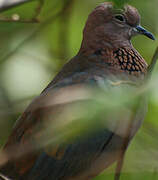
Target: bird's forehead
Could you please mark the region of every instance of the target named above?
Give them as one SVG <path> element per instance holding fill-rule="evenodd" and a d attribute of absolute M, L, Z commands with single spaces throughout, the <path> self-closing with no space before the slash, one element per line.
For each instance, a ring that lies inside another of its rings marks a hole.
<path fill-rule="evenodd" d="M 129 5 L 125 6 L 125 12 L 124 13 L 126 17 L 127 21 L 127 23 L 131 25 L 131 26 L 135 26 L 139 24 L 140 22 L 140 17 L 139 13 L 137 9 Z"/>
<path fill-rule="evenodd" d="M 111 11 L 113 8 L 113 4 L 110 2 L 103 2 L 105 3 L 101 3 L 98 7 L 97 5 L 96 10 L 101 11 L 105 13 L 109 12 L 109 13 L 113 12 Z"/>
<path fill-rule="evenodd" d="M 94 15 L 98 14 L 103 16 L 103 17 L 108 19 L 109 16 L 112 16 L 113 13 L 118 13 L 116 12 L 123 13 L 125 15 L 127 22 L 129 25 L 134 26 L 138 25 L 140 22 L 140 17 L 139 13 L 137 9 L 129 5 L 127 5 L 123 8 L 125 9 L 113 9 L 113 4 L 110 2 L 105 2 L 96 7 L 92 14 Z"/>

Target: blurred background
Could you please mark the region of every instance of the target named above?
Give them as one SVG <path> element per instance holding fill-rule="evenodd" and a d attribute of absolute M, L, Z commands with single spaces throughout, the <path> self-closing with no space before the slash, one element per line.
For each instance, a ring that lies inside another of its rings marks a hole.
<path fill-rule="evenodd" d="M 36 96 L 42 91 L 53 78 L 63 65 L 74 56 L 79 50 L 82 38 L 82 31 L 88 15 L 99 3 L 104 2 L 104 0 L 48 0 L 40 1 L 34 0 L 15 7 L 7 9 L 6 7 L 0 12 L 0 145 L 2 146 L 5 142 L 16 120 L 26 107 L 32 100 Z M 144 124 L 132 142 L 127 152 L 121 180 L 141 180 L 158 179 L 158 93 L 158 64 L 152 78 L 154 85 L 149 95 L 149 109 Z M 130 4 L 138 8 L 142 18 L 141 23 L 144 27 L 153 33 L 158 40 L 158 9 L 158 0 L 147 1 L 141 0 L 131 0 Z M 158 44 L 158 41 L 152 41 L 142 36 L 134 38 L 132 41 L 134 46 L 146 60 L 149 63 Z M 113 179 L 114 173 L 113 174 L 114 166 L 113 166 L 97 177 L 96 180 L 108 179 Z"/>

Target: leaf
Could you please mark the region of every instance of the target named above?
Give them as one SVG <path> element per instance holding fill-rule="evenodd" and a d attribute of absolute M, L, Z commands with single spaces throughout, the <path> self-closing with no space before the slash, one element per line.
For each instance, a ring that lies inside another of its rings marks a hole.
<path fill-rule="evenodd" d="M 114 8 L 123 8 L 125 4 L 126 4 L 131 0 L 112 0 L 110 1 L 114 3 Z"/>

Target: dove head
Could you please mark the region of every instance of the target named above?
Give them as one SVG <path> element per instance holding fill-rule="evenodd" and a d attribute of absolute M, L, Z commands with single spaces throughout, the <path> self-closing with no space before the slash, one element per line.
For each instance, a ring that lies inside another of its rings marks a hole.
<path fill-rule="evenodd" d="M 122 9 L 116 9 L 114 8 L 112 3 L 109 2 L 105 2 L 96 7 L 89 16 L 84 29 L 83 36 L 83 40 L 81 48 L 85 50 L 90 49 L 88 50 L 103 48 L 112 48 L 127 47 L 131 46 L 131 42 L 130 41 L 132 37 L 139 34 L 143 34 L 149 38 L 154 40 L 154 36 L 149 32 L 147 30 L 140 26 L 140 16 L 136 8 L 133 7 L 129 5 L 127 5 Z"/>

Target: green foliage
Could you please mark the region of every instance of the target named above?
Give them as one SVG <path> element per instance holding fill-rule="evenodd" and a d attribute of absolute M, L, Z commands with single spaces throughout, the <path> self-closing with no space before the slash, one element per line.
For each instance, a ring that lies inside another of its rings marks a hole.
<path fill-rule="evenodd" d="M 126 4 L 131 0 L 109 0 L 112 1 L 114 3 L 114 7 L 117 8 L 123 8 L 125 4 Z"/>
<path fill-rule="evenodd" d="M 9 23 L 5 22 L 0 22 L 1 27 L 0 30 L 1 41 L 0 48 L 0 98 L 0 145 L 4 144 L 16 120 L 22 113 L 34 96 L 38 95 L 52 79 L 59 70 L 62 65 L 77 53 L 81 43 L 82 37 L 82 31 L 88 15 L 95 6 L 104 0 L 89 0 L 73 1 L 72 5 L 68 5 L 68 8 L 62 14 L 60 11 L 67 1 L 63 0 L 62 1 L 56 0 L 46 0 L 39 18 L 41 23 L 25 23 L 13 22 Z M 150 91 L 150 102 L 145 122 L 142 128 L 129 146 L 125 161 L 123 172 L 120 180 L 149 180 L 158 180 L 157 152 L 158 146 L 157 140 L 158 136 L 158 96 L 157 92 L 158 86 L 158 76 L 156 75 L 151 84 Z M 70 119 L 69 114 L 72 118 L 77 117 L 76 121 L 72 121 L 65 129 L 66 133 L 64 137 L 68 139 L 80 132 L 82 133 L 89 128 L 89 120 L 94 127 L 96 118 L 100 114 L 108 119 L 108 114 L 118 112 L 125 104 L 127 99 L 128 103 L 132 98 L 128 89 L 123 93 L 120 91 L 114 92 L 100 93 L 96 90 L 92 99 L 84 102 L 84 104 L 72 104 L 60 114 L 59 118 L 61 123 L 54 133 L 62 132 L 63 128 L 60 125 L 64 124 L 62 120 Z M 122 8 L 125 4 L 129 3 L 139 9 L 142 19 L 141 23 L 157 37 L 158 26 L 157 19 L 158 15 L 157 6 L 157 0 L 149 1 L 139 0 L 106 0 L 114 3 L 114 7 L 118 9 Z M 149 63 L 158 43 L 143 37 L 134 37 L 133 44 L 134 46 L 146 60 Z M 21 20 L 25 19 L 29 19 L 33 17 L 36 11 L 38 3 L 36 1 L 22 5 L 18 7 L 10 9 L 6 12 L 0 14 L 11 18 L 13 14 L 18 14 Z M 109 169 L 95 179 L 100 180 L 106 179 L 110 180 L 114 180 L 114 170 Z M 102 125 L 102 119 L 99 119 L 98 124 Z M 50 131 L 54 128 L 54 126 L 50 126 Z M 72 129 L 72 131 L 67 131 L 67 129 Z M 44 143 L 48 141 L 43 140 Z"/>

